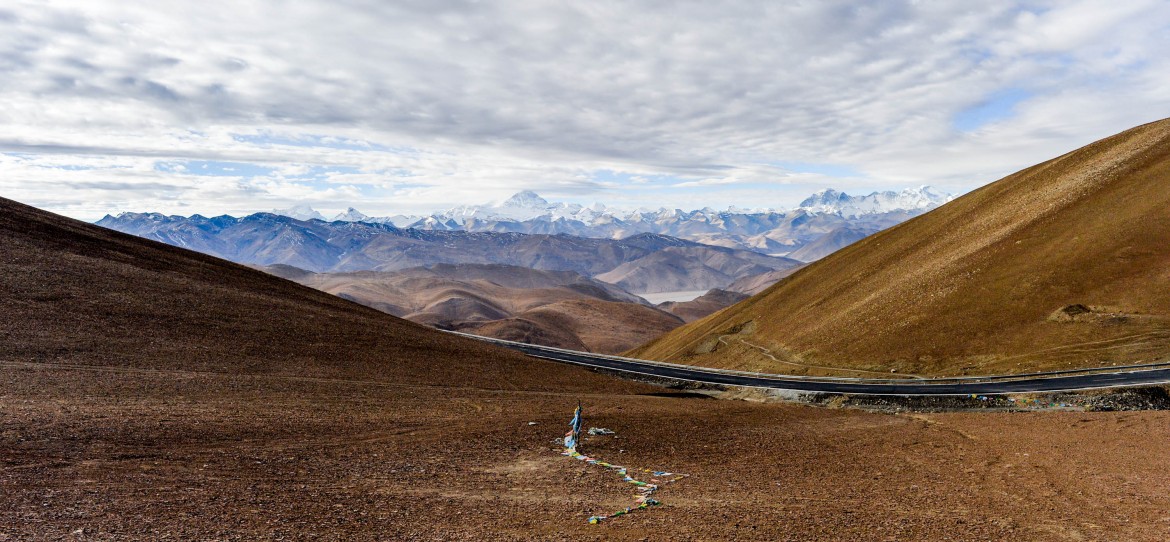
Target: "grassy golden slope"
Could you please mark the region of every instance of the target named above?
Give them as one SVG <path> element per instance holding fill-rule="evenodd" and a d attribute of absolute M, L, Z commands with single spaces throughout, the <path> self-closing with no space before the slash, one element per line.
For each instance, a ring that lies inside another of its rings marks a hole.
<path fill-rule="evenodd" d="M 711 366 L 798 373 L 859 374 L 833 369 L 811 369 L 807 366 L 930 374 L 995 373 L 1166 360 L 1170 346 L 1170 119 L 1140 126 L 1004 178 L 925 215 L 858 242 L 806 268 L 743 303 L 676 330 L 629 353 L 641 357 Z M 1090 313 L 1067 314 L 1056 311 L 1071 305 L 1084 305 Z"/>

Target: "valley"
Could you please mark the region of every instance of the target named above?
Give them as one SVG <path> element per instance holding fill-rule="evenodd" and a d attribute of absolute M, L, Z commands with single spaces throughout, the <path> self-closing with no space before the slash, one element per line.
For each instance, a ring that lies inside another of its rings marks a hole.
<path fill-rule="evenodd" d="M 364 271 L 345 273 L 314 273 L 286 266 L 266 266 L 261 270 L 424 325 L 505 339 L 590 352 L 615 354 L 639 345 L 684 323 L 682 319 L 651 305 L 645 300 L 608 283 L 584 277 L 572 271 L 544 271 L 498 264 L 437 264 L 428 268 L 413 268 L 390 272 Z M 716 304 L 697 308 L 708 313 L 726 306 Z"/>
<path fill-rule="evenodd" d="M 0 4 L 0 542 L 512 542 L 585 541 L 1166 542 L 1170 533 L 1170 120 L 1169 2 L 1046 1 L 924 2 L 919 0 L 522 2 L 24 0 Z"/>
<path fill-rule="evenodd" d="M 1166 412 L 1019 412 L 892 415 L 855 410 L 712 399 L 608 377 L 455 337 L 235 264 L 55 216 L 0 199 L 0 307 L 8 317 L 0 322 L 0 502 L 0 535 L 7 539 L 310 539 L 537 540 L 563 536 L 639 541 L 651 534 L 673 539 L 824 540 L 886 536 L 934 540 L 955 534 L 986 539 L 1068 540 L 1108 534 L 1127 539 L 1154 539 L 1166 531 L 1168 456 L 1147 443 L 1169 439 Z M 640 468 L 665 468 L 690 475 L 656 494 L 665 504 L 601 525 L 588 525 L 586 517 L 628 505 L 628 487 L 559 454 L 566 420 L 580 400 L 589 426 L 612 428 L 616 435 L 585 437 L 587 453 Z"/>
<path fill-rule="evenodd" d="M 460 207 L 424 218 L 369 217 L 351 208 L 330 221 L 308 206 L 241 217 L 166 216 L 158 213 L 124 213 L 103 218 L 98 225 L 260 268 L 277 275 L 425 325 L 538 344 L 612 354 L 634 348 L 683 323 L 701 318 L 769 285 L 805 264 L 800 260 L 764 254 L 780 245 L 749 242 L 748 237 L 783 239 L 797 256 L 816 259 L 871 232 L 929 210 L 951 197 L 926 187 L 855 197 L 829 189 L 809 197 L 797 209 L 786 211 L 616 211 L 599 204 L 592 207 L 549 202 L 532 192 L 521 192 L 501 204 Z"/>

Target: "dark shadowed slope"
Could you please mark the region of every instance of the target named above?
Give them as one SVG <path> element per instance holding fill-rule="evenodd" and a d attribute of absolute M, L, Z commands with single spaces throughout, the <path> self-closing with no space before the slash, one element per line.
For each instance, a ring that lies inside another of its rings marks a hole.
<path fill-rule="evenodd" d="M 1028 370 L 1145 362 L 1170 356 L 1170 157 L 1170 120 L 1141 126 L 1012 175 L 910 221 L 860 241 L 804 269 L 761 294 L 706 319 L 681 328 L 633 352 L 635 356 L 723 367 L 745 367 L 782 372 L 800 371 L 803 364 L 935 374 L 1020 372 Z"/>
<path fill-rule="evenodd" d="M 284 374 L 462 386 L 576 389 L 626 385 L 555 364 L 531 360 L 510 352 L 447 335 L 239 265 L 58 216 L 0 198 L 0 348 L 0 360 L 233 373 Z"/>

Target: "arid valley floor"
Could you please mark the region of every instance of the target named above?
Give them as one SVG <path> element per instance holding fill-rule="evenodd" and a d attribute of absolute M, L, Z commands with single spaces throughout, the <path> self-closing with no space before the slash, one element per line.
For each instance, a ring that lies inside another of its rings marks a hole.
<path fill-rule="evenodd" d="M 671 394 L 583 373 L 575 375 L 585 386 L 571 392 L 525 390 L 529 381 L 499 381 L 476 387 L 405 385 L 365 380 L 5 363 L 0 367 L 0 495 L 0 540 L 548 540 L 552 539 L 969 540 L 1163 540 L 1170 532 L 1170 453 L 1170 412 L 1059 412 L 884 414 L 786 404 L 763 404 Z M 582 449 L 611 462 L 690 474 L 656 494 L 664 505 L 592 526 L 585 518 L 630 506 L 632 491 L 613 474 L 560 455 L 556 441 L 578 399 L 585 407 L 587 425 L 612 428 L 617 436 L 591 436 Z M 534 369 L 577 372 L 534 362 Z"/>

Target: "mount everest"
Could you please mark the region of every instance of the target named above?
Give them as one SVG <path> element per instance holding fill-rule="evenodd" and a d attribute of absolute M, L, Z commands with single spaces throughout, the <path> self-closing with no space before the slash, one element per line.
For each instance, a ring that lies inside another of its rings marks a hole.
<path fill-rule="evenodd" d="M 735 208 L 719 211 L 709 208 L 687 211 L 663 208 L 657 209 L 620 210 L 598 203 L 590 206 L 546 200 L 533 191 L 523 191 L 500 203 L 460 206 L 425 216 L 369 217 L 352 208 L 333 217 L 332 221 L 391 224 L 396 227 L 435 231 L 498 232 L 537 234 L 562 234 L 582 237 L 620 239 L 640 233 L 661 234 L 705 244 L 813 261 L 859 239 L 935 208 L 953 199 L 951 195 L 926 186 L 898 191 L 877 192 L 856 197 L 833 189 L 822 190 L 808 197 L 796 208 L 787 210 L 744 210 Z M 300 220 L 325 219 L 310 207 L 302 205 L 273 212 Z"/>

